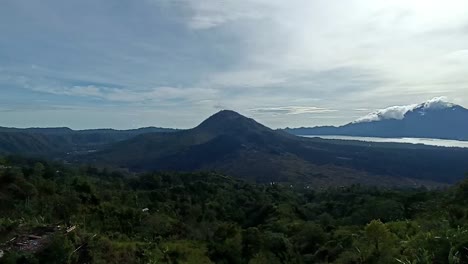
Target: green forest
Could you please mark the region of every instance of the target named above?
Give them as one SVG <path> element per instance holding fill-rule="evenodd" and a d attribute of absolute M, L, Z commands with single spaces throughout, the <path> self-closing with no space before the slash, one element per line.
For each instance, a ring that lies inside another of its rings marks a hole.
<path fill-rule="evenodd" d="M 310 186 L 273 183 L 255 184 L 212 172 L 172 173 L 147 173 L 137 174 L 85 166 L 75 166 L 16 157 L 2 157 L 0 163 L 0 263 L 253 263 L 391 263 L 412 264 L 435 263 L 468 263 L 468 179 L 452 187 L 443 189 L 388 189 L 356 185 L 321 189 Z"/>

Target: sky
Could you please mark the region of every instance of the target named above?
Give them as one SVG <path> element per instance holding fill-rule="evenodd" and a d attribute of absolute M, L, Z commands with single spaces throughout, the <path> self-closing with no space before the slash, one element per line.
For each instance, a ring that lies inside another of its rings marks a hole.
<path fill-rule="evenodd" d="M 454 103 L 468 107 L 468 0 L 346 0 L 86 0 L 74 1 L 52 0 L 1 0 L 0 5 L 0 126 L 25 127 L 67 126 L 75 129 L 96 128 L 132 128 L 150 126 L 189 128 L 195 126 L 207 117 L 222 109 L 232 109 L 274 128 L 345 124 L 379 109 L 395 105 L 411 105 L 442 96 Z"/>

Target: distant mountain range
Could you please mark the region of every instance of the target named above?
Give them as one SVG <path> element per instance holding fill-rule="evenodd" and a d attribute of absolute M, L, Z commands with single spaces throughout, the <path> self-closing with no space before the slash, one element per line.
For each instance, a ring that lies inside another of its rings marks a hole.
<path fill-rule="evenodd" d="M 426 102 L 415 105 L 389 107 L 372 113 L 351 123 L 339 127 L 332 126 L 312 127 L 290 128 L 285 129 L 286 132 L 297 135 L 335 135 L 356 136 L 379 137 L 408 137 L 449 139 L 460 140 L 468 140 L 468 110 L 459 105 L 457 105 L 447 102 L 442 98 L 435 98 Z"/>
<path fill-rule="evenodd" d="M 62 156 L 64 153 L 75 152 L 83 152 L 92 151 L 100 148 L 105 145 L 132 138 L 140 134 L 160 132 L 171 132 L 178 131 L 175 129 L 152 127 L 143 128 L 128 130 L 100 129 L 82 130 L 73 130 L 69 128 L 62 127 L 56 128 L 28 128 L 24 129 L 14 128 L 0 127 L 0 154 L 22 154 L 51 156 L 58 155 Z"/>
<path fill-rule="evenodd" d="M 302 138 L 280 131 L 275 131 L 237 113 L 224 110 L 212 116 L 193 129 L 170 133 L 148 133 L 114 144 L 102 150 L 85 156 L 86 162 L 92 162 L 105 166 L 111 165 L 138 171 L 184 171 L 213 170 L 257 182 L 301 182 L 319 186 L 331 186 L 355 184 L 414 186 L 419 184 L 434 185 L 453 182 L 462 178 L 468 170 L 468 149 L 431 147 L 400 144 L 364 143 Z"/>
<path fill-rule="evenodd" d="M 456 148 L 444 148 L 407 144 L 358 142 L 298 137 L 280 130 L 273 130 L 233 111 L 224 110 L 208 118 L 195 128 L 186 130 L 177 130 L 157 128 L 149 128 L 121 131 L 109 129 L 77 131 L 65 128 L 39 129 L 35 128 L 29 129 L 0 128 L 0 155 L 16 154 L 57 159 L 73 163 L 91 163 L 101 167 L 120 168 L 136 171 L 186 171 L 213 170 L 255 182 L 281 182 L 302 183 L 316 187 L 361 184 L 387 186 L 439 186 L 460 180 L 468 170 L 468 149 Z"/>

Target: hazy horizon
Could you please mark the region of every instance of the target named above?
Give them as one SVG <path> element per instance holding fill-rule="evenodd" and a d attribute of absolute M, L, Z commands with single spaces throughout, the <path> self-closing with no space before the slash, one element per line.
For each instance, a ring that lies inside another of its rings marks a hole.
<path fill-rule="evenodd" d="M 437 97 L 426 101 L 419 104 L 415 104 L 395 106 L 390 106 L 385 108 L 377 109 L 375 111 L 364 113 L 358 119 L 350 120 L 349 122 L 335 125 L 336 126 L 344 125 L 353 122 L 359 122 L 378 121 L 373 119 L 365 120 L 371 117 L 377 114 L 384 116 L 387 115 L 389 119 L 400 119 L 395 116 L 396 112 L 402 118 L 406 112 L 411 110 L 418 106 L 426 104 L 441 104 L 439 103 L 451 105 L 446 99 L 445 97 Z M 237 112 L 241 114 L 240 112 L 232 109 L 219 109 L 221 110 L 216 110 L 212 113 L 202 118 L 198 121 L 194 120 L 194 125 L 186 127 L 163 126 L 156 124 L 150 124 L 145 126 L 133 127 L 126 127 L 125 124 L 120 127 L 75 127 L 67 125 L 57 126 L 45 126 L 41 125 L 35 126 L 5 126 L 0 123 L 0 127 L 13 128 L 25 129 L 30 128 L 69 128 L 73 130 L 85 130 L 104 129 L 125 130 L 138 129 L 152 127 L 156 127 L 178 129 L 188 129 L 196 127 L 199 124 L 212 115 L 224 110 L 228 110 Z M 283 127 L 269 127 L 275 129 L 294 128 L 290 126 Z M 308 127 L 307 125 L 300 125 L 295 128 Z M 322 125 L 310 125 L 310 127 L 320 126 Z M 332 126 L 334 125 L 328 124 L 323 124 L 326 126 Z M 253 118 L 252 116 L 246 115 L 246 117 Z M 256 119 L 256 121 L 262 123 L 261 121 Z"/>

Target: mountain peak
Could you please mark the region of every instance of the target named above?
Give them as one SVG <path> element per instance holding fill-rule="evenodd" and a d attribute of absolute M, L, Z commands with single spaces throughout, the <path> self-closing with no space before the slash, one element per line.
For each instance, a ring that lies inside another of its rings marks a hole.
<path fill-rule="evenodd" d="M 221 110 L 218 112 L 214 114 L 210 117 L 207 119 L 212 118 L 220 118 L 218 117 L 227 118 L 240 118 L 238 117 L 248 118 L 244 116 L 235 111 L 226 109 L 227 110 Z"/>
<path fill-rule="evenodd" d="M 250 118 L 244 116 L 234 111 L 230 110 L 222 110 L 208 118 L 199 125 L 194 129 L 204 130 L 216 133 L 225 133 L 227 132 L 232 133 L 236 133 L 250 131 L 266 130 L 270 130 L 270 129 L 260 124 L 254 120 Z"/>

